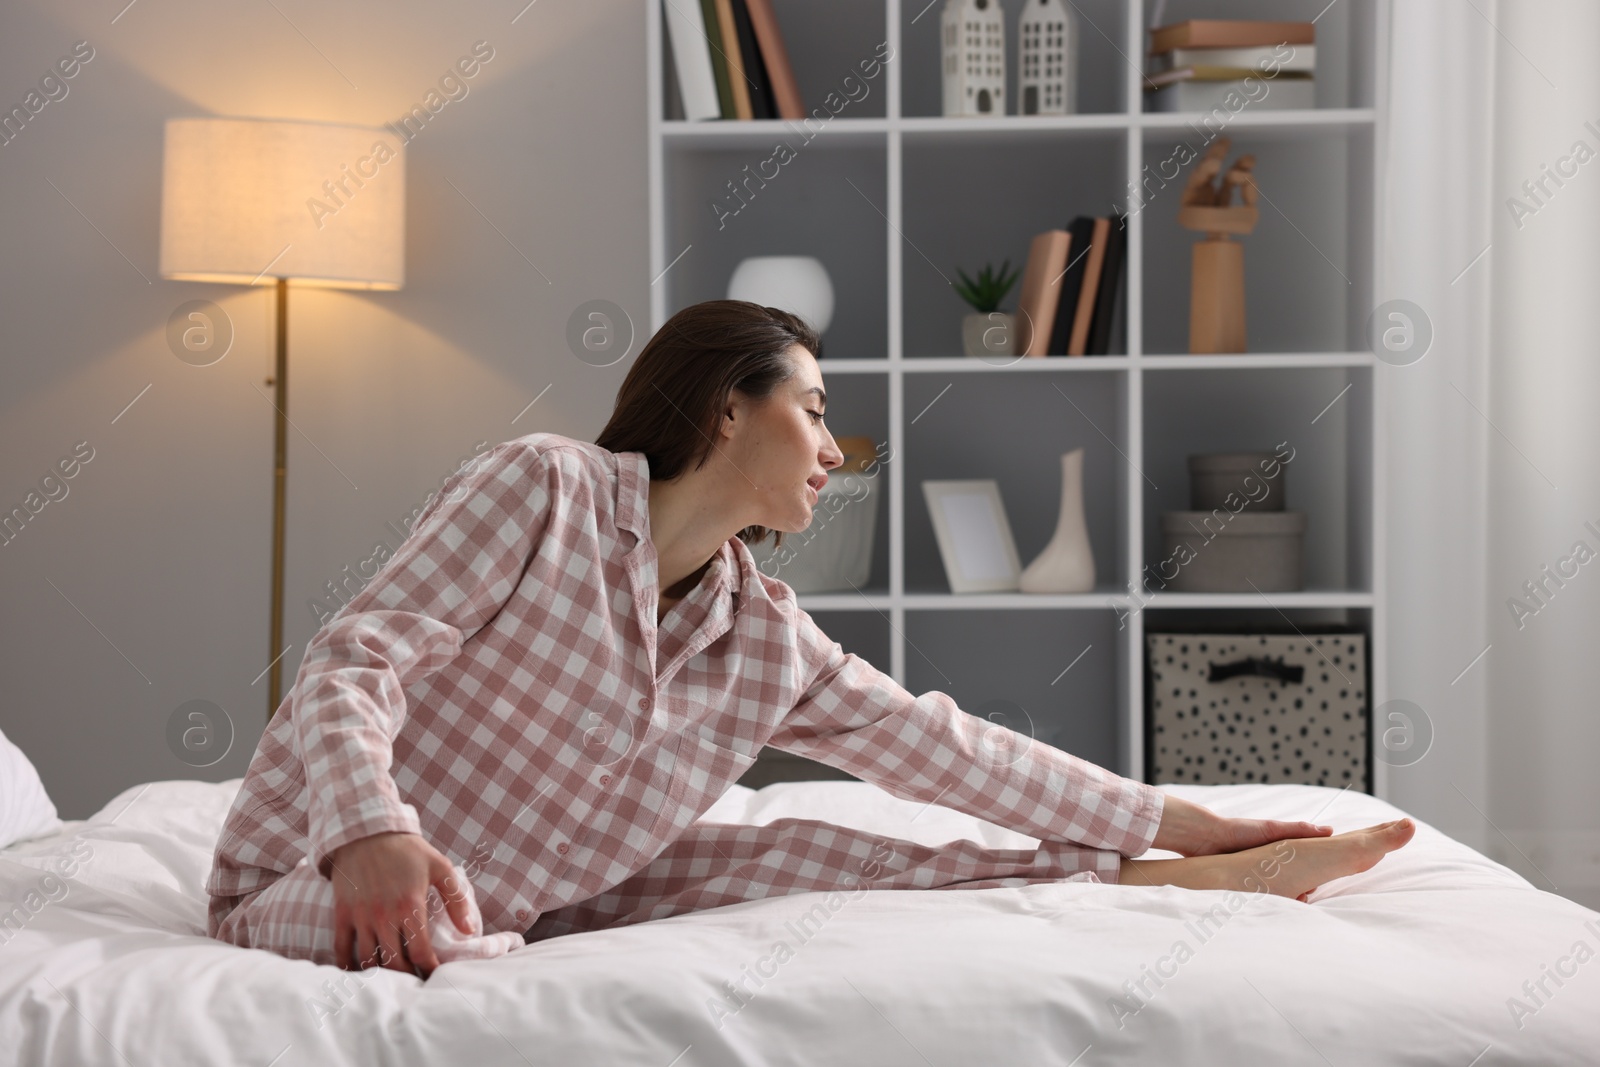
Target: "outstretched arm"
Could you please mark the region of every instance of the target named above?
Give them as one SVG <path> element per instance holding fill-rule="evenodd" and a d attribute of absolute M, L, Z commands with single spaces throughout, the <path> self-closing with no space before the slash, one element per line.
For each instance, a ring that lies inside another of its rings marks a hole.
<path fill-rule="evenodd" d="M 944 692 L 914 694 L 825 636 L 805 612 L 795 609 L 802 653 L 815 667 L 802 697 L 767 742 L 773 747 L 838 767 L 903 798 L 940 804 L 1041 839 L 1070 841 L 1138 857 L 1151 847 L 1192 855 L 1237 851 L 1287 837 L 1318 837 L 1332 830 L 1300 822 L 1226 819 L 1205 808 L 964 712 Z"/>

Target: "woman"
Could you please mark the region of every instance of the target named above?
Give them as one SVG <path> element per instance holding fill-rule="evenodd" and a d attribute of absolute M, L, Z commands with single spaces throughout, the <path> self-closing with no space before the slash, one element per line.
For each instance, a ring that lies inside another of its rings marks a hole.
<path fill-rule="evenodd" d="M 986 725 L 935 691 L 916 697 L 821 633 L 786 585 L 756 569 L 747 544 L 807 527 L 821 487 L 843 458 L 827 428 L 816 336 L 794 315 L 748 302 L 712 301 L 680 310 L 647 343 L 621 385 L 614 414 L 594 445 L 540 433 L 499 444 L 448 483 L 391 561 L 312 639 L 294 685 L 262 739 L 222 833 L 209 882 L 211 936 L 350 969 L 377 964 L 426 976 L 443 960 L 496 955 L 529 941 L 778 894 L 844 888 L 976 888 L 1027 881 L 1081 880 L 1266 890 L 1301 899 L 1324 880 L 1366 869 L 1412 836 L 1410 820 L 1336 836 L 1310 823 L 1228 819 L 1035 741 L 985 745 Z M 802 818 L 751 826 L 695 822 L 769 745 L 838 766 L 901 797 L 948 806 L 1041 839 L 1038 849 L 991 850 L 963 840 L 932 848 Z M 1153 846 L 1187 858 L 1132 860 Z"/>

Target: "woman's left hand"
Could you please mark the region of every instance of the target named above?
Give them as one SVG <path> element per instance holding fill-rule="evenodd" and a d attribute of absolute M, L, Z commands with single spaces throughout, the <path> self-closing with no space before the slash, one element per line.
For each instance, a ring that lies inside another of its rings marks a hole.
<path fill-rule="evenodd" d="M 1151 847 L 1189 856 L 1208 855 L 1240 851 L 1288 838 L 1304 838 L 1329 836 L 1333 827 L 1317 825 L 1311 822 L 1225 818 L 1206 808 L 1166 793 L 1161 821 Z"/>

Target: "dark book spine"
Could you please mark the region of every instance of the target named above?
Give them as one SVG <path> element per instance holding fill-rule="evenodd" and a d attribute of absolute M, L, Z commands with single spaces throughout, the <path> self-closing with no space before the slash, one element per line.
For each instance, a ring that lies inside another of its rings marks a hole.
<path fill-rule="evenodd" d="M 737 114 L 733 100 L 728 65 L 721 36 L 720 23 L 715 0 L 700 0 L 713 72 L 716 85 L 720 111 L 722 119 L 737 119 Z"/>
<path fill-rule="evenodd" d="M 1087 355 L 1108 355 L 1116 313 L 1120 305 L 1121 290 L 1125 283 L 1126 216 L 1112 215 L 1101 283 L 1091 327 Z"/>
<path fill-rule="evenodd" d="M 738 35 L 738 42 L 746 73 L 750 80 L 750 94 L 753 119 L 774 119 L 778 118 L 770 77 L 764 63 L 745 0 L 732 0 L 733 11 Z"/>
<path fill-rule="evenodd" d="M 1068 263 L 1061 281 L 1061 289 L 1047 354 L 1066 356 L 1085 272 L 1085 265 L 1091 250 L 1094 218 L 1079 216 L 1070 223 L 1069 230 L 1072 236 Z"/>

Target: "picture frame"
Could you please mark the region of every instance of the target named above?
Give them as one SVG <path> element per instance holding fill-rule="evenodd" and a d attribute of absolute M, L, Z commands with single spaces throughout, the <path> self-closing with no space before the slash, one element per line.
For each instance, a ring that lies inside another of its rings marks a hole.
<path fill-rule="evenodd" d="M 997 482 L 992 479 L 972 480 L 929 480 L 921 483 L 950 587 L 953 593 L 1005 592 L 1018 590 L 1021 566 Z"/>

